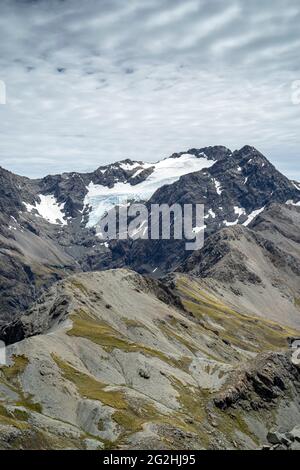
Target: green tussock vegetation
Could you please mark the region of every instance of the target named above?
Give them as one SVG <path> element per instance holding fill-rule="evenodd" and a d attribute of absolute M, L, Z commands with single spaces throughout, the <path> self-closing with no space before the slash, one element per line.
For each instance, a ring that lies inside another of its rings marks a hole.
<path fill-rule="evenodd" d="M 113 415 L 113 420 L 127 433 L 133 433 L 141 431 L 143 429 L 143 425 L 147 422 L 153 421 L 157 419 L 159 414 L 156 408 L 150 403 L 142 403 L 134 409 L 129 406 L 127 410 L 120 410 L 116 411 Z"/>
<path fill-rule="evenodd" d="M 8 366 L 1 366 L 0 371 L 2 376 L 3 382 L 15 392 L 18 394 L 19 398 L 14 405 L 22 407 L 35 412 L 42 413 L 42 406 L 38 403 L 34 402 L 32 396 L 23 392 L 20 382 L 20 377 L 24 372 L 29 363 L 28 359 L 22 355 L 17 356 L 13 356 L 13 363 Z"/>
<path fill-rule="evenodd" d="M 259 440 L 257 436 L 251 431 L 246 421 L 246 417 L 242 415 L 242 412 L 238 410 L 231 411 L 230 413 L 227 411 L 222 411 L 218 409 L 215 409 L 215 413 L 217 414 L 218 432 L 222 433 L 230 441 L 235 440 L 235 433 L 237 430 L 252 440 L 254 444 L 259 445 Z M 257 416 L 257 420 L 259 421 L 259 416 Z"/>
<path fill-rule="evenodd" d="M 34 402 L 32 401 L 32 397 L 28 396 L 25 397 L 23 393 L 21 399 L 22 400 L 20 400 L 16 402 L 16 406 L 21 406 L 26 408 L 31 411 L 39 413 L 42 413 L 42 406 L 40 403 Z"/>
<path fill-rule="evenodd" d="M 253 316 L 237 312 L 216 299 L 200 288 L 199 284 L 182 277 L 178 279 L 177 288 L 181 296 L 184 305 L 186 309 L 193 314 L 195 318 L 201 320 L 203 324 L 207 324 L 207 329 L 214 330 L 209 325 L 208 319 L 221 326 L 223 329 L 218 331 L 218 336 L 222 339 L 239 348 L 247 350 L 255 353 L 270 350 L 287 349 L 287 338 L 297 334 L 297 331 L 287 327 L 284 327 L 274 322 Z"/>
<path fill-rule="evenodd" d="M 94 318 L 83 310 L 80 310 L 70 317 L 73 323 L 73 324 L 71 329 L 66 333 L 70 336 L 74 336 L 86 338 L 102 347 L 106 352 L 111 352 L 115 349 L 119 349 L 125 352 L 137 352 L 152 357 L 156 357 L 162 361 L 173 367 L 181 367 L 186 364 L 186 361 L 181 358 L 177 359 L 169 356 L 158 350 L 139 343 L 131 342 L 119 332 L 106 323 Z"/>
<path fill-rule="evenodd" d="M 200 352 L 212 360 L 220 361 L 220 358 L 213 354 L 211 350 L 200 345 L 198 341 L 190 336 L 187 331 L 184 331 L 184 337 L 183 334 L 179 334 L 180 330 L 180 326 L 178 320 L 172 319 L 170 323 L 172 326 L 172 328 L 168 326 L 164 325 L 159 325 L 160 329 L 163 333 L 170 341 L 174 342 L 174 340 L 189 350 L 192 356 L 193 356 Z M 203 329 L 198 325 L 193 325 L 193 332 L 196 337 L 198 334 L 198 339 L 203 336 Z M 193 357 L 187 357 L 183 359 L 186 367 L 180 367 L 183 371 L 189 372 L 189 367 L 192 361 Z"/>
<path fill-rule="evenodd" d="M 126 400 L 125 394 L 121 391 L 108 389 L 108 385 L 103 383 L 84 373 L 83 373 L 53 354 L 52 357 L 62 372 L 64 378 L 73 383 L 82 397 L 99 401 L 103 404 L 112 407 L 115 411 L 112 417 L 115 422 L 121 427 L 121 433 L 118 439 L 119 443 L 129 435 L 142 430 L 145 423 L 150 422 L 161 424 L 169 424 L 175 427 L 187 430 L 187 426 L 182 417 L 175 416 L 177 412 L 174 412 L 174 416 L 168 416 L 160 414 L 152 403 L 140 402 L 134 405 Z M 100 421 L 100 429 L 102 424 Z"/>
<path fill-rule="evenodd" d="M 122 320 L 127 327 L 130 328 L 139 328 L 150 331 L 148 327 L 143 324 L 143 323 L 133 319 L 129 319 L 124 317 Z"/>
<path fill-rule="evenodd" d="M 76 279 L 71 279 L 71 282 L 72 286 L 79 290 L 82 294 L 87 295 L 89 294 L 88 289 L 84 286 L 85 285 L 78 280 Z"/>
<path fill-rule="evenodd" d="M 120 434 L 115 442 L 105 446 L 105 448 L 115 448 L 120 444 L 125 441 L 128 436 L 143 429 L 144 424 L 150 422 L 162 426 L 167 425 L 190 432 L 195 432 L 195 428 L 186 423 L 186 408 L 189 407 L 189 414 L 195 418 L 195 410 L 197 409 L 197 416 L 199 419 L 201 407 L 197 408 L 196 400 L 192 395 L 190 390 L 185 388 L 183 384 L 176 383 L 176 390 L 180 388 L 179 399 L 184 405 L 183 409 L 179 412 L 174 410 L 166 415 L 159 412 L 154 405 L 149 402 L 140 401 L 134 404 L 127 400 L 125 395 L 122 391 L 109 389 L 108 385 L 103 383 L 84 373 L 67 363 L 53 353 L 52 357 L 60 369 L 64 378 L 74 384 L 82 397 L 99 401 L 103 404 L 112 407 L 115 411 L 111 417 L 121 428 Z M 102 422 L 100 421 L 99 426 L 101 431 Z"/>
<path fill-rule="evenodd" d="M 0 424 L 12 426 L 20 430 L 25 430 L 29 427 L 27 423 L 26 422 L 28 419 L 28 415 L 25 411 L 21 410 L 17 410 L 17 409 L 12 411 L 7 409 L 3 406 L 0 403 Z"/>
<path fill-rule="evenodd" d="M 113 415 L 113 420 L 121 427 L 122 431 L 115 444 L 121 445 L 125 443 L 127 438 L 132 434 L 142 431 L 145 424 L 151 423 L 162 428 L 171 427 L 177 430 L 179 429 L 185 432 L 199 435 L 199 420 L 196 424 L 191 424 L 192 420 L 187 419 L 186 409 L 180 410 L 182 411 L 170 410 L 165 414 L 156 409 L 154 405 L 148 402 L 140 403 L 133 408 L 131 406 L 126 410 L 116 411 Z M 180 399 L 187 400 L 188 406 L 192 414 L 190 396 L 188 397 L 190 390 L 187 389 L 186 392 L 182 392 Z M 204 433 L 201 439 L 204 442 L 207 438 Z M 185 397 L 183 399 L 183 393 L 186 393 Z M 197 414 L 197 419 L 199 418 L 200 414 Z M 193 420 L 196 418 L 193 415 Z"/>
<path fill-rule="evenodd" d="M 294 298 L 294 305 L 298 308 L 300 309 L 300 298 Z"/>
<path fill-rule="evenodd" d="M 192 338 L 187 339 L 180 334 L 179 335 L 178 330 L 172 328 L 172 329 L 165 325 L 161 325 L 160 328 L 161 330 L 165 335 L 167 337 L 172 341 L 176 340 L 179 344 L 183 345 L 186 348 L 194 355 L 199 349 L 199 347 L 193 342 Z"/>
<path fill-rule="evenodd" d="M 52 353 L 52 358 L 60 369 L 64 378 L 73 383 L 81 396 L 90 399 L 99 401 L 105 405 L 118 409 L 126 409 L 127 405 L 123 393 L 115 390 L 108 390 L 107 385 L 80 371 L 61 359 L 56 355 Z"/>
<path fill-rule="evenodd" d="M 27 358 L 25 356 L 19 355 L 21 356 L 13 356 L 13 364 L 9 366 L 2 366 L 0 370 L 7 381 L 10 382 L 14 383 L 18 378 L 25 370 L 29 362 Z"/>
<path fill-rule="evenodd" d="M 209 391 L 183 383 L 177 378 L 173 376 L 169 378 L 178 395 L 177 399 L 181 407 L 180 411 L 177 415 L 185 418 L 188 417 L 192 418 L 196 425 L 202 423 L 205 418 L 205 408 L 211 396 Z"/>

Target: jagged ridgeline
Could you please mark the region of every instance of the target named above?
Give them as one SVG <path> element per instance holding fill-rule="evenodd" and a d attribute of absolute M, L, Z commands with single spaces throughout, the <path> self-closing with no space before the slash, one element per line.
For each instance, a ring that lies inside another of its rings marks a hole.
<path fill-rule="evenodd" d="M 8 363 L 0 367 L 0 448 L 48 448 L 109 449 L 113 448 L 186 449 L 260 448 L 264 445 L 287 448 L 299 448 L 298 429 L 300 418 L 299 397 L 300 375 L 290 346 L 300 333 L 300 184 L 283 176 L 258 150 L 248 146 L 234 152 L 218 146 L 180 152 L 156 163 L 126 160 L 102 167 L 91 173 L 66 173 L 33 180 L 0 169 L 0 338 L 6 342 Z M 205 204 L 205 243 L 202 249 L 191 253 L 185 250 L 182 240 L 102 240 L 97 233 L 97 224 L 106 211 L 125 200 L 159 204 Z"/>
<path fill-rule="evenodd" d="M 76 173 L 48 176 L 37 181 L 15 175 L 5 170 L 0 169 L 1 247 L 0 259 L 1 301 L 0 323 L 5 324 L 15 318 L 40 296 L 44 289 L 73 272 L 98 270 L 128 266 L 140 272 L 159 277 L 180 267 L 189 254 L 180 240 L 136 240 L 103 242 L 97 235 L 95 225 L 107 210 L 124 199 L 160 204 L 205 204 L 206 237 L 222 229 L 236 225 L 249 226 L 254 218 L 272 203 L 297 204 L 300 199 L 299 184 L 289 180 L 275 169 L 267 159 L 254 148 L 247 146 L 238 151 L 233 152 L 223 147 L 217 146 L 177 153 L 166 159 L 153 164 L 126 160 L 98 168 L 95 172 L 82 174 Z"/>

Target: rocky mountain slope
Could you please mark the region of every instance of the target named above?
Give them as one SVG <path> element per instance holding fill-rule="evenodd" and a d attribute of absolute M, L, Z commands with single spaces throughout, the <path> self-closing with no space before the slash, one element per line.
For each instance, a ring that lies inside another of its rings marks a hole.
<path fill-rule="evenodd" d="M 50 176 L 37 180 L 31 180 L 0 169 L 0 200 L 1 216 L 0 239 L 0 336 L 6 339 L 14 334 L 8 326 L 3 333 L 3 327 L 9 320 L 13 321 L 54 282 L 75 271 L 91 271 L 128 266 L 140 272 L 146 272 L 158 277 L 174 270 L 186 259 L 189 253 L 184 250 L 183 241 L 173 240 L 136 240 L 112 241 L 106 244 L 98 237 L 94 225 L 106 210 L 127 198 L 131 200 L 148 200 L 148 204 L 199 203 L 205 204 L 206 235 L 210 235 L 225 227 L 236 225 L 247 225 L 270 203 L 289 203 L 297 204 L 300 200 L 299 185 L 280 174 L 254 147 L 247 146 L 240 150 L 232 152 L 224 147 L 211 147 L 174 154 L 170 157 L 153 164 L 127 160 L 98 168 L 95 172 L 83 174 L 71 173 Z"/>
<path fill-rule="evenodd" d="M 0 367 L 0 449 L 45 449 L 49 448 L 88 449 L 172 449 L 227 448 L 254 449 L 266 444 L 268 433 L 275 427 L 283 433 L 289 432 L 300 420 L 299 400 L 300 372 L 292 363 L 288 349 L 288 339 L 298 333 L 291 329 L 266 320 L 258 320 L 228 306 L 200 281 L 178 273 L 165 285 L 127 270 L 111 270 L 99 273 L 88 273 L 74 275 L 53 285 L 21 319 L 26 338 L 8 347 L 9 365 Z"/>
<path fill-rule="evenodd" d="M 250 449 L 268 447 L 298 448 L 300 372 L 290 347 L 300 330 L 300 185 L 282 175 L 252 146 L 233 152 L 223 147 L 188 150 L 153 164 L 125 160 L 86 174 L 71 173 L 30 180 L 0 169 L 0 338 L 6 342 L 8 364 L 0 367 L 0 449 L 124 449 L 222 449 L 227 448 Z M 159 204 L 205 204 L 206 241 L 202 250 L 191 253 L 184 250 L 183 240 L 128 240 L 103 242 L 97 235 L 97 222 L 106 211 L 125 200 Z"/>
<path fill-rule="evenodd" d="M 149 204 L 167 204 L 171 207 L 175 202 L 183 207 L 184 204 L 203 204 L 205 208 L 205 235 L 208 236 L 223 228 L 238 225 L 248 226 L 256 216 L 262 212 L 270 203 L 277 203 L 284 204 L 288 201 L 292 204 L 297 204 L 300 200 L 300 194 L 298 186 L 280 173 L 274 167 L 262 154 L 252 147 L 247 146 L 238 151 L 227 153 L 212 166 L 195 173 L 182 176 L 180 180 L 171 185 L 162 187 L 149 199 Z M 111 249 L 125 252 L 125 263 L 142 272 L 151 272 L 155 270 L 161 273 L 168 272 L 177 268 L 189 254 L 184 249 L 184 241 L 172 240 L 153 240 L 149 241 L 138 240 L 130 244 L 122 243 L 112 244 Z"/>
<path fill-rule="evenodd" d="M 287 204 L 283 205 L 272 205 L 257 217 L 248 227 L 238 226 L 223 229 L 208 238 L 203 249 L 192 254 L 180 269 L 206 281 L 212 288 L 234 306 L 243 307 L 244 311 L 288 325 L 300 328 L 300 207 Z"/>

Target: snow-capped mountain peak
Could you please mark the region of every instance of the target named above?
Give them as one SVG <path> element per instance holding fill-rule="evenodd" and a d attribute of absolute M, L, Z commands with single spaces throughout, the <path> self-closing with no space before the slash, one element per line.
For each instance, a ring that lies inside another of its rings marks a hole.
<path fill-rule="evenodd" d="M 105 213 L 117 204 L 122 204 L 125 200 L 146 201 L 160 188 L 165 185 L 169 185 L 177 181 L 181 176 L 211 167 L 216 161 L 208 158 L 203 152 L 199 155 L 195 155 L 188 153 L 184 153 L 176 157 L 170 157 L 153 164 L 140 162 L 122 162 L 115 166 L 117 169 L 121 169 L 129 173 L 127 179 L 119 179 L 116 174 L 108 186 L 106 181 L 101 184 L 96 184 L 92 180 L 87 186 L 87 193 L 84 200 L 84 207 L 89 209 L 88 227 L 91 227 L 96 225 Z M 137 176 L 141 177 L 140 181 L 136 181 Z M 113 168 L 110 165 L 109 169 Z"/>

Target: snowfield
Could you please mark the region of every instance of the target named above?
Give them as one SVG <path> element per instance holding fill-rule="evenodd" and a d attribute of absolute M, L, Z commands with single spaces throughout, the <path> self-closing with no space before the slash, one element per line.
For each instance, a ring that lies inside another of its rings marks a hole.
<path fill-rule="evenodd" d="M 135 176 L 143 170 L 150 167 L 154 167 L 153 173 L 144 181 L 135 185 L 131 185 L 130 182 L 116 182 L 112 188 L 100 185 L 97 185 L 92 182 L 87 187 L 88 192 L 84 201 L 84 207 L 92 207 L 87 225 L 89 227 L 95 226 L 107 211 L 118 204 L 123 204 L 128 200 L 141 201 L 145 201 L 149 200 L 156 190 L 165 185 L 171 184 L 177 181 L 181 176 L 211 167 L 216 162 L 213 160 L 209 160 L 204 153 L 202 158 L 194 155 L 184 154 L 180 157 L 176 158 L 168 158 L 153 164 L 146 163 L 140 164 L 135 164 L 137 171 L 134 176 Z"/>
<path fill-rule="evenodd" d="M 33 205 L 23 202 L 28 212 L 32 212 L 34 209 L 38 214 L 38 215 L 46 220 L 52 224 L 58 224 L 65 225 L 68 223 L 65 219 L 65 214 L 63 211 L 65 203 L 59 204 L 54 196 L 55 195 L 45 195 L 39 194 L 40 202 L 37 202 Z"/>
<path fill-rule="evenodd" d="M 263 207 L 259 209 L 254 211 L 249 215 L 247 220 L 243 224 L 244 226 L 248 226 L 258 215 L 264 211 L 265 207 Z"/>

